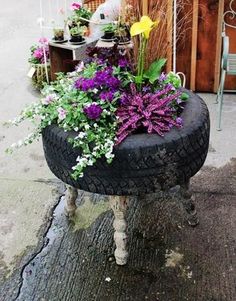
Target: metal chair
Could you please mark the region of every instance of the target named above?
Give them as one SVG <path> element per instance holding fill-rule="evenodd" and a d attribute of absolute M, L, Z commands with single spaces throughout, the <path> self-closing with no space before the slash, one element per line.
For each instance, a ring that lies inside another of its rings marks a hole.
<path fill-rule="evenodd" d="M 228 23 L 225 21 L 226 16 L 230 15 L 231 20 L 236 17 L 236 13 L 233 9 L 232 7 L 233 3 L 234 0 L 230 1 L 230 10 L 225 12 L 224 16 L 223 17 L 223 29 L 222 33 L 223 41 L 223 50 L 222 54 L 221 73 L 221 77 L 218 91 L 216 101 L 217 104 L 218 102 L 218 113 L 217 130 L 221 131 L 221 122 L 222 116 L 223 100 L 224 92 L 236 92 L 236 90 L 224 90 L 225 81 L 226 75 L 236 75 L 236 53 L 229 53 L 229 42 L 230 44 L 229 38 L 226 34 L 226 26 L 228 26 L 236 29 L 236 26 Z"/>

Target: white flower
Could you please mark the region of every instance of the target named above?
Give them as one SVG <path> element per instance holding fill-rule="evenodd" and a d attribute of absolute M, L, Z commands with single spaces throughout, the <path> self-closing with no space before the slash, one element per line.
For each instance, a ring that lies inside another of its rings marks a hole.
<path fill-rule="evenodd" d="M 11 146 L 11 148 L 16 148 L 17 146 L 16 142 L 15 144 L 14 142 Z"/>
<path fill-rule="evenodd" d="M 66 113 L 67 113 L 65 109 L 64 111 L 64 109 L 60 107 L 57 109 L 58 115 L 59 120 L 64 120 L 66 117 Z"/>
<path fill-rule="evenodd" d="M 79 65 L 77 65 L 75 70 L 77 70 L 75 71 L 79 73 L 82 72 L 84 70 L 85 66 L 83 60 Z"/>
<path fill-rule="evenodd" d="M 21 140 L 19 140 L 18 143 L 18 147 L 21 147 L 23 145 L 23 141 Z"/>
<path fill-rule="evenodd" d="M 82 132 L 81 131 L 77 137 L 80 139 L 83 139 L 86 135 L 86 133 Z"/>
<path fill-rule="evenodd" d="M 105 280 L 106 282 L 110 282 L 111 280 L 111 278 L 110 277 L 106 277 Z"/>

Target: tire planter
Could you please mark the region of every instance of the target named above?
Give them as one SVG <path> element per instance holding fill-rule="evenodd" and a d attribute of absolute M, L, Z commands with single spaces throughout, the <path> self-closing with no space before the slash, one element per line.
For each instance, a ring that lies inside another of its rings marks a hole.
<path fill-rule="evenodd" d="M 202 99 L 192 92 L 187 91 L 190 97 L 182 114 L 184 125 L 181 129 L 174 128 L 162 138 L 156 134 L 138 134 L 129 136 L 124 142 L 115 148 L 115 157 L 112 164 L 107 164 L 105 159 L 99 159 L 93 167 L 88 167 L 84 173 L 84 177 L 76 181 L 71 178 L 72 167 L 75 165 L 77 156 L 79 155 L 79 149 L 75 149 L 68 141 L 68 138 L 77 136 L 75 132 L 65 132 L 56 125 L 51 125 L 44 129 L 42 137 L 45 155 L 48 165 L 51 170 L 59 179 L 73 187 L 99 194 L 124 196 L 145 194 L 169 188 L 178 185 L 182 185 L 198 172 L 204 163 L 208 152 L 210 127 L 209 113 L 206 105 Z"/>

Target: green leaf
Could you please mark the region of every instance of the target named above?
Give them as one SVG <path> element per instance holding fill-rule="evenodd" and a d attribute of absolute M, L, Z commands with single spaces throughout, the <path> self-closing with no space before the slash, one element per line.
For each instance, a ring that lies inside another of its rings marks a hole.
<path fill-rule="evenodd" d="M 141 84 L 143 80 L 142 76 L 135 76 L 135 83 L 137 84 Z"/>
<path fill-rule="evenodd" d="M 150 83 L 152 83 L 152 84 L 160 77 L 161 73 L 161 71 L 167 60 L 163 58 L 162 58 L 158 60 L 153 62 L 150 66 L 148 70 L 145 72 L 144 77 L 148 79 L 149 79 Z"/>
<path fill-rule="evenodd" d="M 189 99 L 189 95 L 188 94 L 184 92 L 183 94 L 182 92 L 181 98 L 180 96 L 181 100 L 185 101 L 185 100 Z"/>

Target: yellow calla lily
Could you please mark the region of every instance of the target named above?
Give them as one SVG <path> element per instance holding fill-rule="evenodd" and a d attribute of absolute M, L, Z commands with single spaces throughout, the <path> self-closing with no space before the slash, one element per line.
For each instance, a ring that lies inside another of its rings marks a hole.
<path fill-rule="evenodd" d="M 132 25 L 130 30 L 131 36 L 135 36 L 143 33 L 145 38 L 148 39 L 149 39 L 150 33 L 153 28 L 159 24 L 159 20 L 158 20 L 155 22 L 154 22 L 147 16 L 143 16 L 140 21 L 141 22 L 137 22 Z"/>

